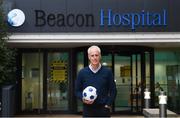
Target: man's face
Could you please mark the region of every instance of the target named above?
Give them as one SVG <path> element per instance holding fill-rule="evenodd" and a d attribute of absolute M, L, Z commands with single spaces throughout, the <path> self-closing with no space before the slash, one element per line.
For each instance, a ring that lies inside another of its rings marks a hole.
<path fill-rule="evenodd" d="M 94 65 L 99 65 L 101 57 L 101 56 L 97 49 L 96 48 L 92 48 L 88 56 L 89 59 L 91 64 Z"/>

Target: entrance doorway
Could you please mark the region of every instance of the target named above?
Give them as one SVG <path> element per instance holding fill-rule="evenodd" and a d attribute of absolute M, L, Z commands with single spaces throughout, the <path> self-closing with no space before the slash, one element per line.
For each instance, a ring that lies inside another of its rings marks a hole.
<path fill-rule="evenodd" d="M 136 112 L 141 112 L 142 105 L 143 99 L 143 93 L 141 93 L 141 90 L 145 87 L 142 83 L 146 80 L 142 80 L 141 74 L 143 73 L 143 70 L 141 70 L 142 63 L 141 62 L 141 55 L 139 54 L 135 54 L 125 55 L 118 53 L 114 53 L 114 76 L 116 83 L 117 91 L 117 95 L 116 99 L 114 103 L 114 112 L 122 112 L 124 113 L 129 112 L 133 113 Z"/>
<path fill-rule="evenodd" d="M 116 83 L 117 93 L 116 99 L 113 105 L 112 112 L 115 113 L 121 113 L 125 114 L 130 113 L 141 113 L 144 106 L 144 92 L 143 92 L 146 87 L 152 90 L 153 86 L 154 77 L 153 68 L 153 49 L 145 47 L 137 47 L 129 46 L 128 48 L 123 46 L 115 46 L 111 47 L 107 46 L 100 46 L 102 54 L 102 58 L 101 61 L 102 65 L 106 66 L 112 69 Z M 82 62 L 81 60 L 81 65 L 87 66 L 88 64 L 88 60 L 86 56 L 85 57 L 86 49 L 84 53 L 81 49 L 81 52 L 83 56 L 82 58 L 84 58 Z M 78 102 L 78 108 L 82 108 L 81 107 L 82 104 Z M 78 64 L 77 62 L 77 66 L 81 66 Z M 83 109 L 79 110 L 80 111 Z"/>
<path fill-rule="evenodd" d="M 67 51 L 60 51 L 55 50 L 46 52 L 42 50 L 34 50 L 30 51 L 24 51 L 21 56 L 21 66 L 22 71 L 20 77 L 23 79 L 19 79 L 21 87 L 20 91 L 22 96 L 18 96 L 21 101 L 21 111 L 27 113 L 32 113 L 51 112 L 68 111 L 69 109 L 69 93 L 68 89 L 69 81 L 69 75 L 68 71 L 69 67 L 69 52 Z"/>
<path fill-rule="evenodd" d="M 18 81 L 19 87 L 18 91 L 21 96 L 18 96 L 19 104 L 20 104 L 18 109 L 24 112 L 38 113 L 45 112 L 60 112 L 64 113 L 67 112 L 71 113 L 82 112 L 82 102 L 77 100 L 74 93 L 74 83 L 78 73 L 80 69 L 88 65 L 87 47 L 82 47 L 78 48 L 73 48 L 66 50 L 59 49 L 57 50 L 45 50 L 41 49 L 35 50 L 22 50 L 19 56 L 20 57 L 19 64 L 19 70 L 23 70 L 18 73 L 19 80 Z M 117 91 L 117 96 L 112 107 L 112 114 L 118 113 L 122 114 L 137 113 L 141 112 L 144 105 L 143 92 L 145 87 L 149 88 L 151 93 L 151 97 L 154 98 L 154 50 L 148 47 L 130 46 L 112 46 L 100 46 L 102 54 L 102 64 L 112 69 L 113 74 L 116 81 Z M 151 105 L 153 108 L 154 101 L 151 99 Z"/>

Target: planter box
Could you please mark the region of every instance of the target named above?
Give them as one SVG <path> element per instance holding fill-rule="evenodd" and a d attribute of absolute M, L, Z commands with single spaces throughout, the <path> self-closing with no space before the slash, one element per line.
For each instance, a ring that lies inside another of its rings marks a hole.
<path fill-rule="evenodd" d="M 1 91 L 1 96 L 2 94 L 1 101 L 1 116 L 4 117 L 14 116 L 15 112 L 15 104 L 16 100 L 15 97 L 16 99 L 15 94 L 15 85 L 9 85 L 5 86 L 2 86 Z"/>

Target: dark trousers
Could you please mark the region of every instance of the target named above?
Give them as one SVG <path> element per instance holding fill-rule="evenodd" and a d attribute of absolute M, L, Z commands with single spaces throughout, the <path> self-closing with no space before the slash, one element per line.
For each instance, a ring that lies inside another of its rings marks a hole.
<path fill-rule="evenodd" d="M 103 107 L 106 105 L 92 105 L 94 106 L 90 105 L 83 105 L 83 117 L 110 117 L 110 109 Z"/>

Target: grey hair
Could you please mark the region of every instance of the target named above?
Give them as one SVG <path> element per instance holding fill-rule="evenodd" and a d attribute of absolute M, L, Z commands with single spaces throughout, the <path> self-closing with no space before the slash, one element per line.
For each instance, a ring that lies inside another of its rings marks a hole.
<path fill-rule="evenodd" d="M 88 55 L 89 54 L 92 48 L 96 48 L 99 53 L 101 54 L 101 50 L 98 46 L 94 45 L 92 46 L 90 46 L 87 51 Z"/>

